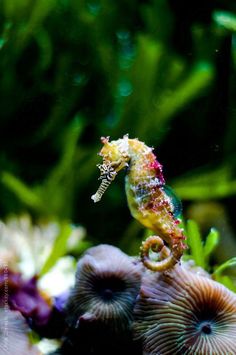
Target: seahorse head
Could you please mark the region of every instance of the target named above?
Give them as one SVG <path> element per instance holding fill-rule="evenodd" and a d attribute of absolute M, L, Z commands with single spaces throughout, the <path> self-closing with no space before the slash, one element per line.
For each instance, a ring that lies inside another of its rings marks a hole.
<path fill-rule="evenodd" d="M 103 164 L 98 164 L 98 168 L 100 169 L 100 177 L 101 183 L 96 193 L 91 197 L 94 202 L 98 202 L 108 187 L 115 178 L 118 172 L 128 165 L 129 158 L 129 150 L 128 135 L 126 135 L 121 139 L 115 140 L 110 142 L 108 137 L 101 137 L 101 142 L 104 144 L 99 154 L 103 159 Z"/>

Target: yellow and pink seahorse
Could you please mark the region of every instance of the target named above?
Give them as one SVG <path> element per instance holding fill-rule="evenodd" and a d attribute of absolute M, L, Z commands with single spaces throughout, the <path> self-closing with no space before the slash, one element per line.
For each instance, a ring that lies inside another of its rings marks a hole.
<path fill-rule="evenodd" d="M 126 135 L 122 138 L 117 140 L 109 141 L 109 137 L 101 138 L 103 146 L 99 154 L 103 159 L 103 163 L 98 165 L 100 172 L 101 183 L 97 191 L 92 197 L 94 202 L 98 202 L 108 187 L 115 178 L 119 171 L 126 167 L 125 187 L 128 203 L 132 216 L 136 219 L 143 225 L 154 232 L 156 235 L 148 237 L 142 244 L 141 249 L 141 257 L 142 261 L 146 267 L 154 271 L 164 271 L 172 268 L 180 259 L 186 246 L 184 242 L 185 238 L 182 228 L 179 227 L 180 220 L 178 219 L 179 205 L 171 190 L 165 183 L 162 171 L 162 166 L 158 161 L 151 148 L 137 139 L 131 139 Z M 158 260 L 153 260 L 150 256 L 150 250 L 158 253 Z"/>

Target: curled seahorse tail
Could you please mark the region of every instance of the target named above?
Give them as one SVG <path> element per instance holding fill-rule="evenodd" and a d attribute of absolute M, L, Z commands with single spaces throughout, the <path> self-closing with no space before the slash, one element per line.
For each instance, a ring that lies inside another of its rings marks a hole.
<path fill-rule="evenodd" d="M 183 246 L 181 242 L 181 248 L 179 245 L 175 245 L 174 249 L 171 248 L 171 250 L 165 246 L 163 240 L 158 236 L 151 236 L 145 240 L 142 244 L 141 249 L 140 247 L 141 253 L 141 259 L 145 267 L 153 271 L 165 271 L 172 268 L 175 264 L 179 262 L 179 260 L 182 255 L 182 250 Z M 159 259 L 161 260 L 156 261 L 150 259 L 150 254 L 149 256 L 150 251 L 159 253 Z"/>

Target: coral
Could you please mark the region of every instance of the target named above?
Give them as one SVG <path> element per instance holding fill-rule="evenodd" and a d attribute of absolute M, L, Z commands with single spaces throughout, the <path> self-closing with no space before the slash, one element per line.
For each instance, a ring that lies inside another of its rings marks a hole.
<path fill-rule="evenodd" d="M 40 352 L 33 346 L 29 342 L 28 335 L 27 337 L 28 328 L 26 323 L 22 315 L 17 311 L 11 311 L 5 307 L 0 309 L 0 355 L 11 355 L 15 354 L 20 355 L 40 355 Z"/>
<path fill-rule="evenodd" d="M 136 320 L 134 326 L 135 337 L 142 340 L 144 354 L 159 354 L 163 355 L 174 354 L 197 354 L 201 355 L 214 354 L 235 354 L 236 322 L 236 295 L 220 284 L 212 280 L 197 269 L 192 271 L 189 266 L 185 267 L 177 265 L 171 272 L 150 274 L 143 280 L 143 284 L 134 311 Z"/>
<path fill-rule="evenodd" d="M 142 265 L 134 259 L 128 256 L 115 247 L 108 245 L 99 245 L 88 250 L 78 263 L 75 285 L 71 293 L 66 309 L 66 320 L 71 330 L 68 336 L 76 348 L 77 344 L 81 353 L 101 353 L 117 353 L 118 349 L 132 346 L 131 330 L 131 326 L 133 319 L 133 307 L 140 288 L 142 273 Z"/>
<path fill-rule="evenodd" d="M 25 281 L 20 273 L 16 273 L 10 270 L 4 268 L 0 270 L 0 289 L 1 293 L 0 300 L 0 305 L 4 306 L 5 301 L 4 299 L 5 295 L 4 291 L 6 286 L 8 295 L 7 301 L 10 309 L 20 311 L 23 316 L 27 319 L 33 324 L 39 326 L 45 325 L 48 321 L 51 315 L 52 310 L 51 301 L 45 295 L 41 294 L 37 287 L 37 278 L 35 277 Z"/>
<path fill-rule="evenodd" d="M 29 278 L 40 273 L 41 275 L 49 271 L 59 258 L 63 256 L 65 252 L 73 252 L 76 244 L 77 249 L 81 245 L 83 249 L 82 240 L 86 234 L 82 227 L 60 222 L 56 219 L 44 220 L 39 220 L 36 225 L 29 214 L 23 214 L 18 216 L 11 216 L 4 221 L 0 219 L 0 245 L 1 243 L 0 258 L 2 263 L 6 263 L 11 270 L 21 272 L 23 276 Z M 65 251 L 60 249 L 57 244 L 59 237 L 66 231 L 68 235 Z M 53 252 L 55 247 L 57 249 L 57 253 Z M 57 254 L 61 251 L 61 255 Z"/>

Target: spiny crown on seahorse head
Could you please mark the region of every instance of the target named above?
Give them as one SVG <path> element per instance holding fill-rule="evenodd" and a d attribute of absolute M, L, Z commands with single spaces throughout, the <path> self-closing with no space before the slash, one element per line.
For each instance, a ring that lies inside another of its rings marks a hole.
<path fill-rule="evenodd" d="M 101 138 L 103 146 L 99 154 L 103 159 L 103 163 L 98 165 L 100 172 L 101 183 L 96 193 L 91 197 L 94 202 L 98 202 L 119 171 L 127 166 L 126 181 L 125 185 L 128 204 L 133 217 L 146 227 L 154 231 L 157 235 L 149 237 L 142 243 L 141 250 L 141 258 L 145 266 L 154 271 L 164 271 L 173 267 L 180 259 L 186 246 L 184 243 L 185 237 L 182 230 L 179 225 L 180 221 L 178 217 L 181 211 L 181 204 L 172 191 L 165 183 L 162 171 L 162 166 L 157 160 L 152 149 L 137 139 L 130 139 L 126 134 L 123 138 L 109 142 L 109 137 Z M 151 250 L 158 253 L 158 260 L 154 261 L 149 255 Z"/>

